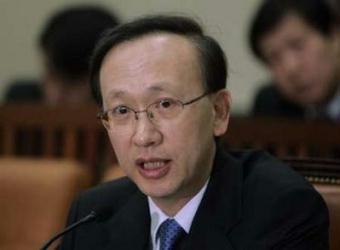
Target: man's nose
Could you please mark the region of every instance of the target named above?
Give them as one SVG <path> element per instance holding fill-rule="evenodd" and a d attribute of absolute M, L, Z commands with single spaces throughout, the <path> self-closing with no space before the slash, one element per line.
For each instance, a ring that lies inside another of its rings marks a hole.
<path fill-rule="evenodd" d="M 286 53 L 283 60 L 283 67 L 285 71 L 289 76 L 293 76 L 300 72 L 300 62 L 301 58 L 295 53 L 291 53 L 293 52 L 289 53 Z"/>
<path fill-rule="evenodd" d="M 139 112 L 134 115 L 136 115 L 134 123 L 134 131 L 132 139 L 134 144 L 140 147 L 146 147 L 158 145 L 162 141 L 163 137 L 161 132 L 157 126 L 153 121 L 153 117 L 152 113 L 150 113 L 143 111 L 144 112 Z"/>
<path fill-rule="evenodd" d="M 145 113 L 148 119 L 152 122 L 152 121 L 154 118 L 154 116 L 152 112 L 147 109 L 143 110 L 137 111 L 134 111 L 135 115 L 135 120 L 139 120 L 139 115 L 142 115 L 140 114 Z"/>

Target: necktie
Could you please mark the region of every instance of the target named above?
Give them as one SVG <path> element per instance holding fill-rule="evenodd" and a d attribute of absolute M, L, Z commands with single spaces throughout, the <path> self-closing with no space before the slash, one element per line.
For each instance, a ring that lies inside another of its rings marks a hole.
<path fill-rule="evenodd" d="M 185 235 L 185 232 L 183 228 L 173 219 L 168 219 L 163 222 L 158 230 L 157 235 L 160 239 L 160 250 L 175 250 L 175 246 L 178 241 L 181 237 Z"/>

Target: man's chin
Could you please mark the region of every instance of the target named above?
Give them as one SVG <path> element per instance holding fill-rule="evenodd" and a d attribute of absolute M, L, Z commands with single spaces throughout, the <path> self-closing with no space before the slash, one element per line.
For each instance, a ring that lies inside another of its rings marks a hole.
<path fill-rule="evenodd" d="M 143 183 L 143 184 L 137 185 L 141 191 L 141 192 L 150 197 L 156 199 L 166 199 L 171 197 L 173 193 L 174 193 L 172 188 L 160 185 L 161 184 L 153 183 L 146 183 L 148 184 Z"/>

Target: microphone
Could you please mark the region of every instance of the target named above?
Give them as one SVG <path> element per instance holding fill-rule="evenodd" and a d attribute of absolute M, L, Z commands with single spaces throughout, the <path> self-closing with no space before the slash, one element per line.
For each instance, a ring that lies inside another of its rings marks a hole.
<path fill-rule="evenodd" d="M 110 213 L 110 208 L 108 207 L 101 207 L 103 208 L 92 210 L 90 213 L 74 223 L 69 225 L 65 229 L 58 233 L 46 242 L 40 250 L 47 250 L 50 245 L 56 240 L 62 236 L 73 230 L 78 227 L 84 224 L 91 222 L 95 220 L 103 220 L 103 219 L 108 217 Z M 100 212 L 95 212 L 98 211 Z"/>

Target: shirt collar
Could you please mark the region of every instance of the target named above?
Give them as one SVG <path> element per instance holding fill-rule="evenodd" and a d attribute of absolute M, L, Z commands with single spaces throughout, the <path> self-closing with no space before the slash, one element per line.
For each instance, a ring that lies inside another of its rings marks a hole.
<path fill-rule="evenodd" d="M 187 233 L 189 233 L 193 219 L 195 215 L 199 205 L 200 204 L 207 187 L 209 180 L 209 178 L 204 186 L 200 190 L 190 201 L 186 203 L 184 207 L 173 217 L 177 222 L 185 231 Z M 148 195 L 148 201 L 151 218 L 151 234 L 153 246 L 156 246 L 156 234 L 159 227 L 164 221 L 170 217 L 165 214 L 152 200 Z"/>
<path fill-rule="evenodd" d="M 340 118 L 340 84 L 336 94 L 332 100 L 329 103 L 326 108 L 327 110 L 327 112 L 332 120 L 339 120 Z"/>

